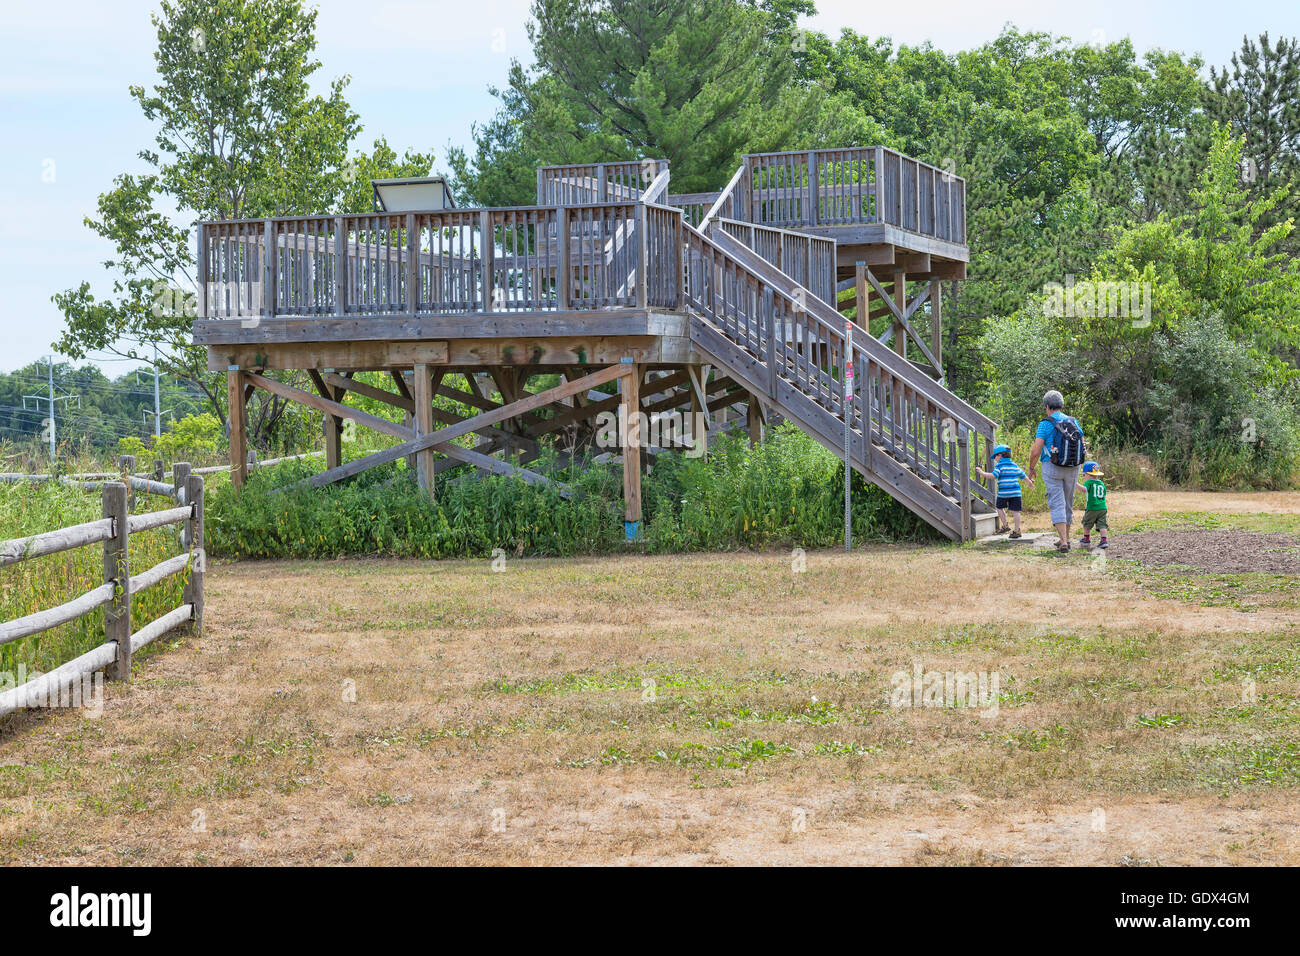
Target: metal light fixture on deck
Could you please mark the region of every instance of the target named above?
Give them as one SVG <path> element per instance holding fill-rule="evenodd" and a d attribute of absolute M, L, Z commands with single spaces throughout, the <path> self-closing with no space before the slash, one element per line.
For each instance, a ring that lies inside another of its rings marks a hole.
<path fill-rule="evenodd" d="M 456 208 L 454 198 L 445 178 L 441 176 L 411 177 L 372 180 L 375 212 L 402 212 L 443 210 Z"/>

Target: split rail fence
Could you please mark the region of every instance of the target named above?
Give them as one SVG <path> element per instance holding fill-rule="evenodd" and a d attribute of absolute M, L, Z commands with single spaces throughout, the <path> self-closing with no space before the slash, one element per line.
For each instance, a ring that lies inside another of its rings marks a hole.
<path fill-rule="evenodd" d="M 103 545 L 103 583 L 78 597 L 59 606 L 0 623 L 0 645 L 42 633 L 79 619 L 103 606 L 105 610 L 105 643 L 23 684 L 0 693 L 0 716 L 25 708 L 67 698 L 73 684 L 103 668 L 111 680 L 130 681 L 132 655 L 166 633 L 188 622 L 202 627 L 206 562 L 204 558 L 204 480 L 192 472 L 188 463 L 176 463 L 171 487 L 150 481 L 145 491 L 174 497 L 177 507 L 132 515 L 129 502 L 133 489 L 122 480 L 101 483 L 102 517 L 98 520 L 21 538 L 0 541 L 0 568 L 30 559 L 97 544 Z M 191 568 L 180 605 L 131 633 L 131 597 Z M 181 525 L 181 553 L 133 575 L 129 560 L 131 535 L 170 525 Z"/>

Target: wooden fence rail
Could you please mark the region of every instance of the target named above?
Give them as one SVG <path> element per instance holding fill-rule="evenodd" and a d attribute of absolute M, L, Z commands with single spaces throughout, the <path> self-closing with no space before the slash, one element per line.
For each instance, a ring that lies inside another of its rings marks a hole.
<path fill-rule="evenodd" d="M 204 504 L 203 477 L 191 473 L 188 463 L 174 465 L 174 484 L 165 491 L 179 502 L 178 507 L 135 515 L 129 512 L 127 483 L 113 480 L 101 484 L 102 519 L 23 538 L 0 541 L 0 566 L 100 543 L 104 553 L 104 583 L 61 605 L 0 624 L 0 644 L 12 642 L 72 622 L 101 607 L 107 607 L 104 643 L 47 673 L 0 694 L 0 715 L 59 698 L 76 682 L 104 667 L 110 679 L 130 680 L 132 655 L 165 633 L 191 620 L 197 628 L 202 626 L 206 563 L 204 553 Z M 130 629 L 131 597 L 190 567 L 182 604 L 132 633 Z M 179 523 L 183 552 L 146 570 L 131 574 L 129 555 L 130 535 Z"/>

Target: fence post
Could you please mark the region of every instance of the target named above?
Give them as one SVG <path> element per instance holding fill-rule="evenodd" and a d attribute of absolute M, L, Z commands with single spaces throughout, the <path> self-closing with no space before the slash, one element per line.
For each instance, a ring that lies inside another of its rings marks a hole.
<path fill-rule="evenodd" d="M 118 471 L 127 490 L 127 509 L 129 513 L 135 511 L 135 493 L 129 478 L 135 469 L 135 457 L 130 455 L 119 455 L 118 460 Z"/>
<path fill-rule="evenodd" d="M 154 459 L 153 466 L 153 476 L 154 480 L 161 482 L 164 475 L 164 464 L 162 459 Z"/>
<path fill-rule="evenodd" d="M 190 550 L 192 554 L 190 575 L 185 586 L 183 601 L 191 605 L 193 610 L 192 629 L 196 632 L 202 631 L 204 602 L 204 585 L 206 570 L 205 536 L 204 529 L 204 482 L 202 476 L 191 474 L 186 478 L 186 498 L 191 507 L 191 515 L 185 524 Z"/>
<path fill-rule="evenodd" d="M 115 585 L 113 599 L 106 609 L 106 640 L 117 643 L 116 658 L 106 669 L 108 679 L 129 681 L 131 673 L 131 633 L 129 555 L 129 514 L 127 504 L 127 485 L 119 482 L 106 482 L 102 487 L 102 516 L 113 521 L 113 536 L 104 542 L 103 553 L 104 581 Z"/>
<path fill-rule="evenodd" d="M 257 453 L 255 449 L 250 448 L 247 452 L 246 461 L 246 475 L 250 475 L 257 469 Z"/>
<path fill-rule="evenodd" d="M 186 483 L 191 472 L 191 465 L 187 462 L 178 462 L 173 464 L 173 497 L 181 504 L 185 503 L 184 497 L 187 493 Z"/>

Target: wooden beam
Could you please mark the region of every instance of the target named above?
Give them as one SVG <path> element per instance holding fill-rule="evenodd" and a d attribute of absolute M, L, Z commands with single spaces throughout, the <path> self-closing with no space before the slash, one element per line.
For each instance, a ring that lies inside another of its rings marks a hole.
<path fill-rule="evenodd" d="M 412 430 L 385 419 L 349 407 L 338 402 L 326 399 L 251 372 L 245 372 L 244 375 L 248 381 L 259 387 L 285 398 L 344 419 L 350 419 L 385 434 L 402 439 L 409 439 L 415 436 Z"/>
<path fill-rule="evenodd" d="M 941 382 L 946 378 L 942 365 L 942 321 L 941 298 L 941 282 L 936 279 L 931 281 L 930 290 L 930 303 L 931 361 Z"/>
<path fill-rule="evenodd" d="M 426 364 L 416 364 L 413 369 L 414 421 L 414 431 L 416 436 L 426 435 L 434 432 L 433 415 L 433 390 L 432 367 Z M 434 454 L 430 448 L 416 454 L 416 472 L 418 485 L 431 499 L 434 495 Z"/>
<path fill-rule="evenodd" d="M 236 370 L 228 370 L 228 407 L 230 473 L 233 487 L 242 488 L 244 484 L 247 455 L 247 410 L 244 387 L 250 374 Z"/>
<path fill-rule="evenodd" d="M 342 397 L 337 392 L 351 391 L 370 398 L 409 412 L 414 411 L 415 405 L 413 398 L 408 398 L 335 373 L 320 373 L 322 381 L 336 390 L 336 394 L 324 396 L 338 400 Z"/>
<path fill-rule="evenodd" d="M 336 416 L 325 414 L 323 423 L 326 464 L 327 468 L 337 467 L 342 461 L 342 436 L 343 420 Z M 342 395 L 336 394 L 333 388 L 326 383 L 321 373 L 314 369 L 307 369 L 308 373 L 318 391 L 324 398 L 332 400 L 342 400 Z"/>
<path fill-rule="evenodd" d="M 897 307 L 895 311 L 895 348 L 898 355 L 906 359 L 906 338 L 901 332 L 904 326 L 901 316 L 906 304 L 906 271 L 896 265 L 893 274 L 893 283 L 894 303 Z"/>
<path fill-rule="evenodd" d="M 554 402 L 560 399 L 622 376 L 630 376 L 632 367 L 620 365 L 607 367 L 576 380 L 467 419 L 427 435 L 416 437 L 407 430 L 388 422 L 393 429 L 406 433 L 398 436 L 409 439 L 400 444 L 315 475 L 303 483 L 318 487 L 337 481 L 428 448 L 451 454 L 440 446 L 503 420 Z"/>
<path fill-rule="evenodd" d="M 642 369 L 636 366 L 625 366 L 626 370 L 632 373 L 624 375 L 620 380 L 620 436 L 623 453 L 623 487 L 625 506 L 625 534 L 630 541 L 638 536 L 641 517 L 641 449 L 639 392 Z"/>

